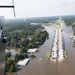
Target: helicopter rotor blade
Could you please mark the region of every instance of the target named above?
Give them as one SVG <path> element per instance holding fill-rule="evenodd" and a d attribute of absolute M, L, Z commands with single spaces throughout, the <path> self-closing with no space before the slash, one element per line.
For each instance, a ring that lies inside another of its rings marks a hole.
<path fill-rule="evenodd" d="M 15 8 L 14 4 L 14 0 L 12 0 L 12 3 L 14 7 L 13 8 L 14 17 L 16 17 Z"/>
<path fill-rule="evenodd" d="M 14 5 L 0 5 L 0 8 L 13 8 L 14 17 L 16 17 L 15 8 L 14 4 L 14 0 L 12 0 L 12 4 Z"/>
<path fill-rule="evenodd" d="M 13 8 L 14 17 L 16 17 L 15 8 Z"/>
<path fill-rule="evenodd" d="M 14 6 L 2 5 L 0 5 L 0 8 L 14 8 Z"/>

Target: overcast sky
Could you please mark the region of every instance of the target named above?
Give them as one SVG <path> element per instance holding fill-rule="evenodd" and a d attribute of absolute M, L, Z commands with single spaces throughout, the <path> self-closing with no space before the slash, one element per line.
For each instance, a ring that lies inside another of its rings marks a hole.
<path fill-rule="evenodd" d="M 42 17 L 45 16 L 43 17 L 48 16 L 53 16 L 68 15 L 75 15 L 75 0 L 14 0 L 15 7 L 16 15 L 17 18 L 21 18 L 36 17 Z M 0 15 L 6 16 L 4 17 L 6 18 L 13 18 L 13 9 L 10 9 L 0 8 Z M 12 0 L 0 0 L 0 5 L 9 5 L 7 4 L 12 5 Z"/>

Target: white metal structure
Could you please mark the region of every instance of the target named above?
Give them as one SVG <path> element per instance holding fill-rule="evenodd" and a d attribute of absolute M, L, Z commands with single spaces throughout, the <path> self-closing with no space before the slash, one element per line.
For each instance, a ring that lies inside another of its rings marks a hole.
<path fill-rule="evenodd" d="M 26 52 L 31 53 L 35 53 L 37 50 L 37 48 L 33 49 L 28 49 L 28 51 Z"/>
<path fill-rule="evenodd" d="M 20 61 L 16 64 L 20 66 L 25 66 L 29 61 L 29 59 L 25 59 L 25 60 Z"/>

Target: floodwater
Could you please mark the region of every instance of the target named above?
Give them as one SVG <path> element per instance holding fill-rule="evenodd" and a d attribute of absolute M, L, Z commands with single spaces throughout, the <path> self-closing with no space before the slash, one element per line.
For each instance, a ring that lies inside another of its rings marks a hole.
<path fill-rule="evenodd" d="M 57 63 L 55 62 L 57 61 L 46 60 L 45 57 L 47 52 L 50 51 L 51 51 L 52 44 L 54 35 L 54 30 L 50 27 L 46 27 L 46 28 L 49 33 L 49 39 L 45 41 L 45 43 L 38 49 L 39 51 L 35 53 L 36 58 L 32 59 L 30 59 L 30 61 L 26 66 L 22 67 L 19 68 L 19 72 L 18 70 L 15 74 L 20 75 L 75 75 L 75 48 L 73 48 L 72 39 L 70 39 L 70 36 L 74 34 L 71 33 L 73 33 L 71 27 L 67 27 L 63 25 L 62 27 L 63 31 L 62 32 L 64 40 L 65 46 L 65 50 L 66 50 L 68 54 L 68 58 L 63 60 L 64 61 L 61 61 Z"/>

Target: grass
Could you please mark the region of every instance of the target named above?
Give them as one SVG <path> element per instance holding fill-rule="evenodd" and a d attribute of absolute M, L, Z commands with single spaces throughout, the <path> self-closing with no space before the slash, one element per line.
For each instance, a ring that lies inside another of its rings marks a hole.
<path fill-rule="evenodd" d="M 46 26 L 50 26 L 50 24 L 46 23 L 42 23 L 42 25 Z"/>
<path fill-rule="evenodd" d="M 64 51 L 64 58 L 67 58 L 67 53 L 68 52 Z"/>
<path fill-rule="evenodd" d="M 57 29 L 60 29 L 60 26 L 55 24 L 54 23 L 54 27 Z"/>
<path fill-rule="evenodd" d="M 50 51 L 46 53 L 46 58 L 45 56 L 46 60 L 48 60 L 50 59 L 50 54 L 51 56 L 50 52 Z"/>

